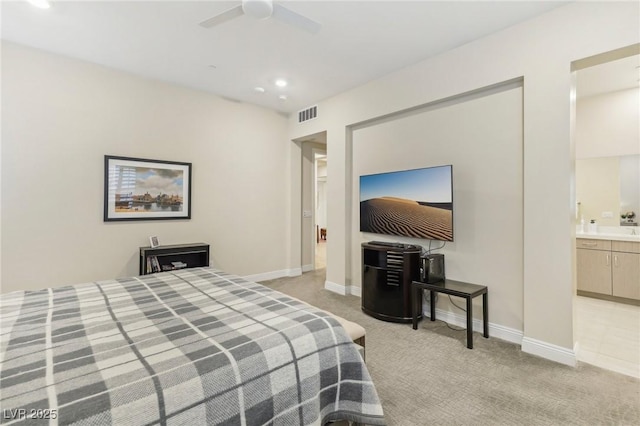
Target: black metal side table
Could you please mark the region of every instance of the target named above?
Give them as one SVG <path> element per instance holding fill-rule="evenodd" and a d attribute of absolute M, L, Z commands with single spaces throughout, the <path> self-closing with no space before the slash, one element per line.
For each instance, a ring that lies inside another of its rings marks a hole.
<path fill-rule="evenodd" d="M 488 325 L 488 291 L 486 286 L 445 279 L 444 281 L 435 283 L 428 283 L 417 281 L 412 281 L 411 290 L 412 321 L 413 329 L 417 329 L 418 318 L 419 314 L 418 310 L 422 307 L 422 289 L 430 290 L 430 303 L 431 321 L 436 321 L 435 306 L 435 293 L 441 293 L 466 298 L 467 345 L 468 349 L 473 349 L 473 339 L 472 335 L 473 329 L 472 298 L 482 295 L 483 299 L 483 337 L 489 338 Z"/>

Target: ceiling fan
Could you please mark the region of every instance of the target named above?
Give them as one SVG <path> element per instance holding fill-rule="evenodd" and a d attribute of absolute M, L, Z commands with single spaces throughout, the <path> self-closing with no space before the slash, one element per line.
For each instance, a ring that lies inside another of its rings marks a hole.
<path fill-rule="evenodd" d="M 269 18 L 273 18 L 313 34 L 317 33 L 322 25 L 318 23 L 270 0 L 242 0 L 240 4 L 230 9 L 202 22 L 199 25 L 206 28 L 211 28 L 227 21 L 243 15 L 247 15 L 260 20 Z"/>

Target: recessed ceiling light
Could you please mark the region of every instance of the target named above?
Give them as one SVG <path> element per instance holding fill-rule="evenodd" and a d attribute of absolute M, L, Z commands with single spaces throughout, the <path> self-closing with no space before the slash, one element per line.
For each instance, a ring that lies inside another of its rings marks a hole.
<path fill-rule="evenodd" d="M 288 83 L 287 82 L 286 80 L 282 79 L 277 79 L 275 82 L 276 86 L 281 87 L 286 87 Z"/>
<path fill-rule="evenodd" d="M 43 9 L 48 9 L 52 6 L 51 5 L 48 0 L 27 0 L 30 4 L 36 7 Z"/>
<path fill-rule="evenodd" d="M 265 91 L 266 90 L 262 87 L 256 87 L 255 86 L 254 91 L 260 93 L 264 93 Z"/>
<path fill-rule="evenodd" d="M 285 95 L 279 95 L 279 99 L 284 101 L 287 100 L 287 96 Z"/>

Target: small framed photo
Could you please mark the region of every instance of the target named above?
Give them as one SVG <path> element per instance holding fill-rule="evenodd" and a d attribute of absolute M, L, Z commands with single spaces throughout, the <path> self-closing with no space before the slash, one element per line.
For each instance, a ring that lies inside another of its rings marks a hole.
<path fill-rule="evenodd" d="M 159 246 L 158 236 L 152 236 L 150 237 L 149 238 L 151 248 L 155 248 Z"/>

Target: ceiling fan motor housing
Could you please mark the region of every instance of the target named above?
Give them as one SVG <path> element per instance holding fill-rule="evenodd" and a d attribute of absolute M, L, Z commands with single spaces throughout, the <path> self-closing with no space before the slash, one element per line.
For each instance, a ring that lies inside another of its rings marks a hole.
<path fill-rule="evenodd" d="M 257 19 L 264 19 L 268 18 L 272 15 L 273 11 L 273 4 L 272 0 L 242 0 L 242 9 L 244 13 L 249 16 L 253 17 Z"/>

